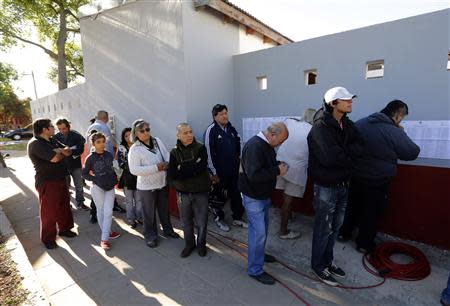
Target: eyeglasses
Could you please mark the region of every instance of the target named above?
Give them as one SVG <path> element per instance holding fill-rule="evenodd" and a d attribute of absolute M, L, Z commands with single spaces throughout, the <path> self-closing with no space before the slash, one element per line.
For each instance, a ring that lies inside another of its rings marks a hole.
<path fill-rule="evenodd" d="M 141 133 L 150 132 L 150 128 L 146 128 L 144 129 L 140 129 L 139 132 Z"/>

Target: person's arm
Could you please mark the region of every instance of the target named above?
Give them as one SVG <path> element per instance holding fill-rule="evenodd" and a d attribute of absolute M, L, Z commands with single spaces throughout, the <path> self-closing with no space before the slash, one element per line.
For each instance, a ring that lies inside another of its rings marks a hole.
<path fill-rule="evenodd" d="M 264 157 L 263 153 L 258 146 L 252 145 L 254 146 L 249 146 L 243 154 L 242 158 L 242 162 L 245 174 L 251 182 L 257 183 L 270 181 L 274 179 L 280 174 L 279 167 L 275 166 L 268 168 L 263 168 L 262 160 L 266 157 Z"/>
<path fill-rule="evenodd" d="M 64 155 L 60 153 L 57 153 L 51 149 L 51 147 L 46 145 L 42 146 L 38 144 L 40 143 L 33 143 L 31 146 L 31 151 L 33 155 L 40 159 L 53 163 L 57 163 L 61 162 L 62 159 L 64 159 Z M 37 147 L 41 146 L 41 148 Z"/>
<path fill-rule="evenodd" d="M 84 137 L 80 134 L 75 132 L 74 135 L 76 138 L 75 144 L 76 148 L 72 150 L 72 155 L 76 157 L 80 156 L 83 154 L 84 150 L 84 145 L 86 141 Z"/>
<path fill-rule="evenodd" d="M 180 177 L 185 178 L 189 178 L 194 176 L 207 169 L 207 154 L 206 149 L 203 145 L 198 155 L 194 157 L 195 160 L 188 162 L 180 164 L 178 168 L 179 170 Z"/>
<path fill-rule="evenodd" d="M 93 176 L 90 172 L 92 169 L 92 162 L 93 158 L 92 155 L 90 155 L 86 158 L 84 167 L 82 170 L 82 177 L 86 180 L 91 181 L 95 183 L 95 176 Z"/>
<path fill-rule="evenodd" d="M 165 162 L 169 162 L 170 157 L 170 153 L 167 150 L 163 142 L 158 138 L 156 138 L 157 142 L 158 145 Z"/>
<path fill-rule="evenodd" d="M 398 159 L 406 161 L 415 160 L 418 156 L 420 152 L 420 147 L 415 144 L 407 135 L 402 128 L 396 127 L 394 131 L 393 136 L 394 149 L 397 155 Z"/>
<path fill-rule="evenodd" d="M 139 148 L 133 147 L 129 150 L 128 157 L 128 166 L 130 171 L 133 175 L 140 176 L 147 176 L 158 172 L 158 165 L 156 164 L 146 166 L 142 166 L 141 163 L 141 158 L 139 150 Z"/>
<path fill-rule="evenodd" d="M 216 162 L 216 139 L 215 134 L 213 130 L 215 124 L 211 124 L 207 129 L 205 133 L 205 141 L 204 141 L 207 152 L 208 159 L 207 161 L 209 170 L 212 175 L 216 177 L 217 173 L 215 166 Z"/>
<path fill-rule="evenodd" d="M 179 178 L 178 167 L 179 164 L 178 163 L 177 158 L 176 160 L 174 149 L 170 153 L 168 171 L 168 175 L 170 179 L 175 180 Z"/>

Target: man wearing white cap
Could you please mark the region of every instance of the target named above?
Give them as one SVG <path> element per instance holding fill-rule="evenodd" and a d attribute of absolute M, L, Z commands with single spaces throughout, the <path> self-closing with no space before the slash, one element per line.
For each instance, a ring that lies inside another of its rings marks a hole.
<path fill-rule="evenodd" d="M 309 156 L 308 171 L 314 182 L 314 208 L 316 212 L 314 226 L 311 264 L 313 272 L 324 282 L 333 286 L 339 285 L 335 277 L 345 278 L 345 272 L 333 263 L 333 248 L 345 215 L 348 195 L 348 184 L 354 162 L 363 152 L 362 139 L 353 123 L 346 115 L 352 111 L 352 100 L 357 95 L 351 94 L 345 87 L 335 87 L 328 90 L 324 96 L 324 106 L 315 116 L 313 126 L 308 136 Z"/>

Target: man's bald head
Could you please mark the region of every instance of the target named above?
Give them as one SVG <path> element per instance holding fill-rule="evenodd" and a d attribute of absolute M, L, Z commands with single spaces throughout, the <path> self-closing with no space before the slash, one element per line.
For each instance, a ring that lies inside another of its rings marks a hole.
<path fill-rule="evenodd" d="M 107 123 L 109 120 L 109 116 L 107 111 L 101 110 L 97 112 L 97 119 L 105 123 Z"/>
<path fill-rule="evenodd" d="M 288 130 L 286 126 L 283 122 L 274 122 L 269 125 L 264 133 L 264 134 L 268 140 L 270 145 L 274 147 L 281 145 L 284 141 L 288 138 L 289 134 Z"/>

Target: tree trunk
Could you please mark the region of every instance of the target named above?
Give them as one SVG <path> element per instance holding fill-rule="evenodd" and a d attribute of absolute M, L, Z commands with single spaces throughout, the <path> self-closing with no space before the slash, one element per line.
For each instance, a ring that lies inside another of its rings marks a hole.
<path fill-rule="evenodd" d="M 61 90 L 66 89 L 68 85 L 67 78 L 66 63 L 66 59 L 65 46 L 67 37 L 66 16 L 66 12 L 65 8 L 61 4 L 60 8 L 59 15 L 60 20 L 59 33 L 57 43 L 58 57 L 57 61 L 58 65 L 58 89 Z"/>

